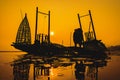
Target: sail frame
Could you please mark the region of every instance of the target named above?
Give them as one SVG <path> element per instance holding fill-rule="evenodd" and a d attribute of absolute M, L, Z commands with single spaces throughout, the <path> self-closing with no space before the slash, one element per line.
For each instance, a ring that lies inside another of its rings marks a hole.
<path fill-rule="evenodd" d="M 17 32 L 16 41 L 17 42 L 14 42 L 20 44 L 18 43 L 22 44 L 20 43 L 25 44 L 31 44 L 31 33 L 29 24 L 26 13 L 24 18 L 20 24 Z"/>

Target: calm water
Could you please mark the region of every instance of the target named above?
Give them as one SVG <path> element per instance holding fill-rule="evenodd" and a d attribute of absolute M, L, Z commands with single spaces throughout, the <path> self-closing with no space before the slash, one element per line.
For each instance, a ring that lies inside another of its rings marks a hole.
<path fill-rule="evenodd" d="M 77 80 L 76 78 L 78 78 L 78 80 L 116 80 L 120 80 L 120 60 L 120 56 L 111 56 L 110 55 L 111 59 L 100 59 L 82 58 L 70 58 L 72 59 L 66 58 L 57 58 L 55 57 L 49 58 L 37 56 L 29 55 L 27 53 L 23 52 L 0 52 L 0 80 Z"/>

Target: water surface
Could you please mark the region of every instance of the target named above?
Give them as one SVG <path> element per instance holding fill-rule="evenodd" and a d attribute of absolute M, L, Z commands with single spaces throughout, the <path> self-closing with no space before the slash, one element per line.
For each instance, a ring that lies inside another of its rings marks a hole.
<path fill-rule="evenodd" d="M 111 59 L 100 59 L 82 58 L 57 58 L 55 57 L 49 58 L 38 56 L 28 55 L 27 53 L 23 52 L 0 52 L 0 80 L 77 80 L 76 78 L 80 78 L 78 80 L 120 80 L 119 73 L 120 75 L 119 67 L 120 69 L 120 63 L 119 65 L 120 60 L 120 56 L 111 56 L 110 55 Z M 78 68 L 75 67 L 77 63 L 75 62 L 78 62 L 78 64 L 84 64 L 84 67 Z M 79 69 L 81 70 L 78 70 Z"/>

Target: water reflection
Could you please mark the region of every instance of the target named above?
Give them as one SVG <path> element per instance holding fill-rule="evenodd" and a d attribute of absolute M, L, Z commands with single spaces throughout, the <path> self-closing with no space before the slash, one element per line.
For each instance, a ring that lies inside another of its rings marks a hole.
<path fill-rule="evenodd" d="M 20 63 L 16 64 L 16 63 L 12 66 L 14 66 L 13 69 L 14 80 L 28 80 L 29 76 L 29 74 L 30 64 L 26 63 Z"/>
<path fill-rule="evenodd" d="M 75 66 L 75 75 L 77 80 L 88 80 L 89 79 L 90 80 L 98 80 L 98 68 L 101 67 L 107 66 L 107 60 L 105 59 L 93 59 L 87 60 L 87 57 L 86 60 L 80 60 L 78 64 L 78 61 L 76 61 Z M 88 79 L 84 79 L 87 78 L 88 78 Z"/>
<path fill-rule="evenodd" d="M 81 62 L 79 64 L 76 60 L 75 68 L 76 70 L 75 71 L 75 75 L 77 80 L 84 80 L 85 76 L 85 70 L 86 66 L 84 65 L 83 61 L 79 61 Z"/>
<path fill-rule="evenodd" d="M 77 80 L 98 80 L 98 68 L 102 67 L 107 66 L 107 59 L 105 58 L 100 59 L 102 58 L 97 59 L 93 58 L 87 58 L 89 57 L 85 58 L 85 57 L 76 58 L 66 57 L 68 58 L 58 57 L 46 57 L 36 56 L 28 54 L 24 54 L 26 55 L 19 56 L 19 59 L 12 61 L 14 62 L 10 65 L 14 68 L 13 69 L 14 80 L 29 80 L 31 76 L 34 76 L 32 78 L 32 80 L 40 80 L 39 77 L 45 77 L 47 78 L 43 80 L 53 80 L 51 78 L 52 73 L 53 74 L 56 74 L 51 71 L 52 69 L 56 69 L 61 66 L 63 67 L 72 66 L 73 66 L 74 74 L 74 75 L 76 79 Z M 64 73 L 60 73 L 62 74 L 59 74 L 59 76 L 63 76 Z M 31 75 L 30 73 L 32 73 L 32 75 Z M 64 77 L 66 77 L 65 75 Z M 44 79 L 40 79 L 42 80 Z"/>

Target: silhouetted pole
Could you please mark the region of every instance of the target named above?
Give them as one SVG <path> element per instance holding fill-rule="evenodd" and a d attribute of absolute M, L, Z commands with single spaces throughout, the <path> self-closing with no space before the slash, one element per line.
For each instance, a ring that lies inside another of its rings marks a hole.
<path fill-rule="evenodd" d="M 90 9 L 89 11 L 90 18 L 92 25 L 92 27 L 95 39 L 96 41 L 96 35 L 93 22 L 92 17 Z"/>
<path fill-rule="evenodd" d="M 78 19 L 81 30 L 82 28 L 82 27 L 80 19 L 80 15 L 78 13 Z"/>
<path fill-rule="evenodd" d="M 70 32 L 70 48 L 71 46 L 71 38 L 72 32 Z"/>
<path fill-rule="evenodd" d="M 48 43 L 50 43 L 50 10 L 48 13 Z"/>
<path fill-rule="evenodd" d="M 36 42 L 37 34 L 37 29 L 38 17 L 38 7 L 36 7 L 36 20 L 35 31 L 35 40 Z"/>
<path fill-rule="evenodd" d="M 84 31 L 82 29 L 81 20 L 80 19 L 80 15 L 78 13 L 78 19 L 81 30 Z M 83 38 L 83 43 L 84 41 L 84 36 Z M 82 33 L 83 36 L 83 31 Z"/>

